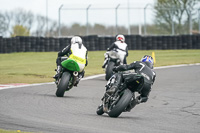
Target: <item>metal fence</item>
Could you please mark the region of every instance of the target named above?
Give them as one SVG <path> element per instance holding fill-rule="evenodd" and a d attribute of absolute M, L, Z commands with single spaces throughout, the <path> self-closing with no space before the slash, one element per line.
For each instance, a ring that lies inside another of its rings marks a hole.
<path fill-rule="evenodd" d="M 93 20 L 92 14 L 96 14 L 98 12 L 102 12 L 99 16 L 97 16 L 103 19 L 105 18 L 105 13 L 103 13 L 104 12 L 106 11 L 110 18 L 109 20 L 104 20 L 106 22 L 110 21 L 114 22 L 112 23 L 115 27 L 114 33 L 112 34 L 116 34 L 120 33 L 129 35 L 133 34 L 146 35 L 153 35 L 157 34 L 164 35 L 174 35 L 181 34 L 180 32 L 176 31 L 177 23 L 174 17 L 175 15 L 176 14 L 172 11 L 176 9 L 174 8 L 160 8 L 160 10 L 166 11 L 170 11 L 171 15 L 171 20 L 169 28 L 170 28 L 170 32 L 166 33 L 163 28 L 157 28 L 155 25 L 155 19 L 156 17 L 155 10 L 151 4 L 148 4 L 143 7 L 127 7 L 123 5 L 117 4 L 115 5 L 117 6 L 110 8 L 96 8 L 91 5 L 85 6 L 87 7 L 79 8 L 67 7 L 63 5 L 60 6 L 58 10 L 59 17 L 58 20 L 59 25 L 58 30 L 58 36 L 62 36 L 61 32 L 60 31 L 61 27 L 61 23 L 65 24 L 64 23 L 68 22 L 63 18 L 67 18 L 67 15 L 72 14 L 72 16 L 69 20 L 74 19 L 73 15 L 74 16 L 78 15 L 72 11 L 76 11 L 85 12 L 85 16 L 83 15 L 79 17 L 81 18 L 85 18 L 86 22 L 85 21 L 86 32 L 85 30 L 85 35 L 90 35 L 89 24 L 91 24 Z M 193 31 L 196 31 L 200 33 L 200 9 L 195 9 L 195 11 L 191 11 L 189 15 L 189 18 L 187 21 L 188 24 L 183 24 L 181 28 L 184 30 L 187 29 L 187 31 L 183 34 L 192 34 Z M 118 26 L 124 26 L 124 23 L 119 19 L 123 19 L 126 20 L 126 24 L 127 32 L 123 33 L 119 30 Z M 138 26 L 138 31 L 133 31 L 133 29 L 130 29 L 134 26 Z M 65 12 L 65 14 L 61 15 L 61 12 Z M 183 16 L 185 17 L 184 15 L 188 15 L 189 14 L 184 13 Z M 100 22 L 95 22 L 98 23 L 102 23 Z"/>

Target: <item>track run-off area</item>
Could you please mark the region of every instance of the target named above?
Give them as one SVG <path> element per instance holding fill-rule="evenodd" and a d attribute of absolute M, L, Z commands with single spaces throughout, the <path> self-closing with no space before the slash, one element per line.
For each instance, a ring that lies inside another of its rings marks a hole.
<path fill-rule="evenodd" d="M 77 87 L 73 87 L 71 90 L 66 92 L 64 97 L 60 98 L 55 96 L 56 86 L 53 82 L 49 83 L 14 86 L 8 86 L 0 87 L 0 129 L 16 130 L 45 133 L 138 133 L 199 133 L 200 129 L 200 63 L 196 63 L 198 64 L 169 66 L 155 68 L 157 76 L 154 85 L 150 94 L 149 99 L 146 103 L 141 103 L 129 112 L 124 112 L 117 118 L 110 118 L 106 113 L 99 117 L 96 113 L 96 110 L 101 101 L 107 81 L 106 82 L 104 74 L 83 78 Z"/>

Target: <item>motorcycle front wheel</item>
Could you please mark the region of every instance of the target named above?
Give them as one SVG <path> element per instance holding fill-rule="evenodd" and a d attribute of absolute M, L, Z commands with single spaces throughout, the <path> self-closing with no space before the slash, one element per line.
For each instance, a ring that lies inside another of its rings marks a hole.
<path fill-rule="evenodd" d="M 117 117 L 123 112 L 130 102 L 132 97 L 132 92 L 128 89 L 126 89 L 119 100 L 116 104 L 112 109 L 108 111 L 108 115 L 111 117 Z"/>
<path fill-rule="evenodd" d="M 57 87 L 56 96 L 59 97 L 63 97 L 66 90 L 67 90 L 71 76 L 72 75 L 68 72 L 64 72 L 62 75 L 62 76 L 59 83 L 58 83 Z"/>

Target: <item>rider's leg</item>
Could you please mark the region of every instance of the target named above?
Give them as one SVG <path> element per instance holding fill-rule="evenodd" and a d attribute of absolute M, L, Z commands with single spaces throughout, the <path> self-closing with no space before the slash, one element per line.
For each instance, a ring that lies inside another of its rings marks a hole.
<path fill-rule="evenodd" d="M 102 68 L 106 68 L 105 67 L 108 61 L 108 57 L 107 59 L 106 57 L 103 63 Z"/>
<path fill-rule="evenodd" d="M 105 67 L 108 61 L 108 54 L 107 51 L 104 55 L 105 57 L 102 67 L 102 68 L 106 68 Z"/>
<path fill-rule="evenodd" d="M 52 77 L 56 79 L 59 77 L 60 77 L 62 68 L 61 65 L 61 57 L 58 57 L 56 60 L 57 67 L 56 74 Z"/>
<path fill-rule="evenodd" d="M 59 57 L 56 59 L 57 69 L 56 73 L 53 78 L 58 79 L 56 78 L 60 77 L 62 68 L 61 63 L 63 61 L 67 59 L 69 57 Z"/>
<path fill-rule="evenodd" d="M 124 59 L 126 55 L 126 52 L 119 50 L 118 51 L 119 58 L 120 60 L 120 64 L 123 65 L 124 63 Z"/>
<path fill-rule="evenodd" d="M 126 56 L 124 56 L 123 64 L 127 64 Z"/>
<path fill-rule="evenodd" d="M 140 93 L 140 96 L 137 97 L 138 103 L 140 103 L 147 102 L 149 94 L 151 90 L 151 84 L 144 83 L 144 85 Z"/>
<path fill-rule="evenodd" d="M 77 86 L 80 80 L 84 77 L 85 71 L 84 72 L 85 64 L 78 63 L 80 70 L 78 73 L 77 79 L 76 80 L 76 84 L 75 82 L 74 86 Z"/>
<path fill-rule="evenodd" d="M 81 79 L 84 77 L 85 71 L 83 69 L 83 71 L 78 73 L 78 78 L 77 76 L 76 82 L 74 86 L 77 86 Z"/>
<path fill-rule="evenodd" d="M 127 74 L 125 75 L 124 76 L 124 84 L 128 85 L 126 86 L 132 86 L 130 85 L 138 79 L 137 74 Z M 138 103 L 139 105 L 137 98 L 135 100 L 135 96 L 134 93 L 130 103 L 126 108 L 125 111 L 130 112 L 132 108 L 134 108 Z M 138 91 L 140 87 L 139 85 L 138 87 L 134 89 L 134 91 Z"/>

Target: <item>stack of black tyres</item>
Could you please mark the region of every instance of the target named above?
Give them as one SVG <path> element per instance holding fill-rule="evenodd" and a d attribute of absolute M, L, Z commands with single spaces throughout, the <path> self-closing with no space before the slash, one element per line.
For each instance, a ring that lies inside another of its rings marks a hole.
<path fill-rule="evenodd" d="M 105 37 L 99 36 L 98 39 L 99 50 L 106 50 L 105 41 Z"/>
<path fill-rule="evenodd" d="M 200 35 L 198 35 L 197 38 L 197 49 L 200 49 Z"/>
<path fill-rule="evenodd" d="M 3 53 L 3 38 L 4 37 L 0 36 L 0 53 Z"/>
<path fill-rule="evenodd" d="M 164 36 L 151 36 L 131 35 L 125 35 L 125 41 L 128 45 L 128 49 L 131 50 L 152 50 L 150 49 L 156 50 L 177 49 L 200 49 L 200 35 L 186 35 Z M 56 38 L 52 37 L 45 38 L 43 37 L 30 37 L 20 36 L 9 38 L 4 38 L 0 36 L 0 53 L 22 52 L 40 52 L 59 51 L 61 50 L 71 43 L 71 37 Z M 116 41 L 115 36 L 103 36 L 92 35 L 88 36 L 82 36 L 84 45 L 86 46 L 89 51 L 96 51 L 100 50 L 102 51 L 106 51 L 109 46 L 114 42 Z"/>

